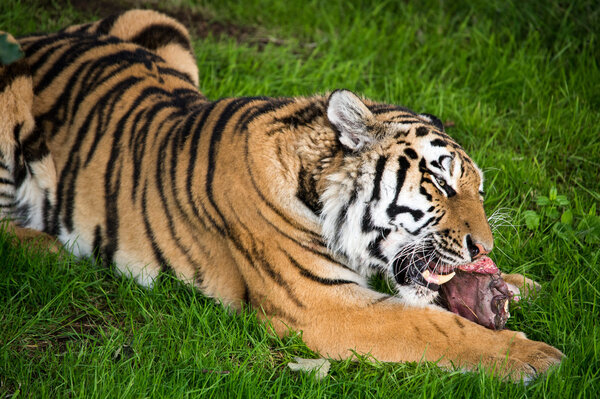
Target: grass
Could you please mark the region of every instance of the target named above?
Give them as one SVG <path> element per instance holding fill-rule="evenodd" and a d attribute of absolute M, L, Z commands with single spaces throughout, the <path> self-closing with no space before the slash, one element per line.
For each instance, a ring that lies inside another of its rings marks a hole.
<path fill-rule="evenodd" d="M 501 210 L 510 223 L 498 222 L 493 257 L 503 270 L 523 273 L 542 283 L 543 291 L 537 298 L 512 310 L 508 326 L 560 348 L 567 356 L 559 369 L 527 385 L 503 383 L 489 375 L 443 371 L 431 364 L 381 364 L 365 359 L 359 362 L 333 362 L 329 377 L 319 383 L 309 375 L 291 373 L 286 366 L 293 356 L 314 357 L 297 334 L 283 339 L 276 338 L 247 310 L 236 316 L 165 275 L 153 290 L 144 290 L 126 279 L 115 277 L 110 268 L 88 262 L 62 258 L 14 244 L 8 235 L 0 234 L 0 397 L 336 397 L 527 397 L 596 398 L 600 390 L 600 224 L 597 210 L 600 206 L 600 50 L 599 46 L 600 8 L 591 1 L 564 2 L 506 1 L 478 2 L 455 1 L 389 2 L 331 1 L 181 1 L 149 3 L 180 15 L 203 15 L 211 21 L 243 27 L 244 35 L 211 35 L 195 42 L 202 90 L 209 98 L 244 95 L 305 95 L 345 87 L 367 96 L 437 115 L 447 122 L 448 132 L 458 140 L 486 172 L 486 211 Z M 52 30 L 98 17 L 79 3 L 10 0 L 0 3 L 0 28 L 18 34 Z M 101 1 L 101 16 L 134 1 Z"/>

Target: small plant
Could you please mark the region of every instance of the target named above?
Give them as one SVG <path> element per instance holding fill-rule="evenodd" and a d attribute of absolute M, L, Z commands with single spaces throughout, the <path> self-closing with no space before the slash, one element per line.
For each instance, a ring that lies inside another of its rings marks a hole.
<path fill-rule="evenodd" d="M 568 198 L 564 195 L 559 195 L 556 188 L 554 187 L 550 189 L 548 196 L 541 195 L 536 198 L 536 204 L 540 210 L 528 210 L 523 213 L 525 223 L 528 229 L 533 231 L 537 231 L 541 228 L 544 233 L 551 232 L 561 238 L 570 242 L 575 242 L 582 246 L 587 245 L 600 244 L 600 217 L 596 215 L 596 204 L 593 204 L 587 212 L 572 207 Z"/>

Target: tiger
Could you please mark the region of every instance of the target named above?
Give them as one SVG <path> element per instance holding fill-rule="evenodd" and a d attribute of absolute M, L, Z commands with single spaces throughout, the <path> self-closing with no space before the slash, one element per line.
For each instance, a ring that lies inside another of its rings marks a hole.
<path fill-rule="evenodd" d="M 116 271 L 149 289 L 162 273 L 169 273 L 235 312 L 249 305 L 280 337 L 297 330 L 308 347 L 323 356 L 339 360 L 365 355 L 384 362 L 434 362 L 441 367 L 491 371 L 503 379 L 532 379 L 560 363 L 563 353 L 546 343 L 530 340 L 522 332 L 488 329 L 441 308 L 436 302 L 438 285 L 424 278 L 425 270 L 442 284 L 458 266 L 470 263 L 493 250 L 493 237 L 483 206 L 483 173 L 435 116 L 367 99 L 345 89 L 307 97 L 233 97 L 212 101 L 199 92 L 199 70 L 188 30 L 175 19 L 152 10 L 130 10 L 95 22 L 72 26 L 55 33 L 31 35 L 9 40 L 21 47 L 25 58 L 0 68 L 0 218 L 6 219 L 18 237 L 32 233 L 55 238 L 76 257 L 89 257 L 114 266 Z M 385 274 L 395 287 L 395 293 L 379 293 L 368 284 L 373 274 Z"/>

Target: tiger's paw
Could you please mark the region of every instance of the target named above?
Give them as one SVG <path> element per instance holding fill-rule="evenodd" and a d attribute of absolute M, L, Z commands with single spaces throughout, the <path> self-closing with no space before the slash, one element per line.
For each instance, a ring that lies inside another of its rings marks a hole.
<path fill-rule="evenodd" d="M 509 290 L 513 295 L 513 299 L 516 303 L 524 299 L 530 298 L 538 294 L 541 290 L 541 285 L 533 280 L 530 279 L 520 274 L 516 273 L 510 274 L 502 273 L 501 278 L 507 283 Z"/>
<path fill-rule="evenodd" d="M 505 379 L 517 382 L 521 381 L 528 382 L 549 371 L 550 369 L 559 365 L 565 356 L 561 351 L 545 343 L 526 339 L 523 333 L 505 330 L 501 332 L 504 342 L 509 342 L 509 349 L 504 355 L 500 351 L 501 354 L 491 357 L 488 362 L 482 362 L 484 367 L 495 375 L 499 376 Z"/>
<path fill-rule="evenodd" d="M 6 231 L 14 235 L 15 240 L 22 245 L 30 246 L 34 248 L 38 248 L 51 253 L 62 255 L 66 254 L 67 252 L 63 245 L 59 242 L 57 238 L 46 233 L 33 229 L 19 226 L 12 223 L 7 223 Z"/>

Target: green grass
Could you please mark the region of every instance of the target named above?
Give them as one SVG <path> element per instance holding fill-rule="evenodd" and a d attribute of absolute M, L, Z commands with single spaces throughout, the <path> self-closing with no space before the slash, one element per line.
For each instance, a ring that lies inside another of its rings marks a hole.
<path fill-rule="evenodd" d="M 286 366 L 293 356 L 314 357 L 297 335 L 279 340 L 247 310 L 236 316 L 165 275 L 153 290 L 145 290 L 100 265 L 43 254 L 11 243 L 7 235 L 0 236 L 0 398 L 7 397 L 266 397 L 571 397 L 596 398 L 600 392 L 600 263 L 600 111 L 600 8 L 591 1 L 566 2 L 504 1 L 474 3 L 463 1 L 383 2 L 377 5 L 355 1 L 179 1 L 172 8 L 176 12 L 200 12 L 218 21 L 254 28 L 242 39 L 212 36 L 195 42 L 202 91 L 211 98 L 242 95 L 307 95 L 343 87 L 377 99 L 432 113 L 453 125 L 447 129 L 486 172 L 486 207 L 488 214 L 502 208 L 511 225 L 500 223 L 496 231 L 496 247 L 492 256 L 503 270 L 523 273 L 543 284 L 541 295 L 513 310 L 508 326 L 560 348 L 567 356 L 559 369 L 527 385 L 503 383 L 489 375 L 441 371 L 434 365 L 334 362 L 329 377 L 319 383 L 310 376 L 292 373 Z M 8 0 L 0 4 L 0 28 L 18 34 L 55 29 L 91 19 L 95 16 L 59 2 Z"/>

